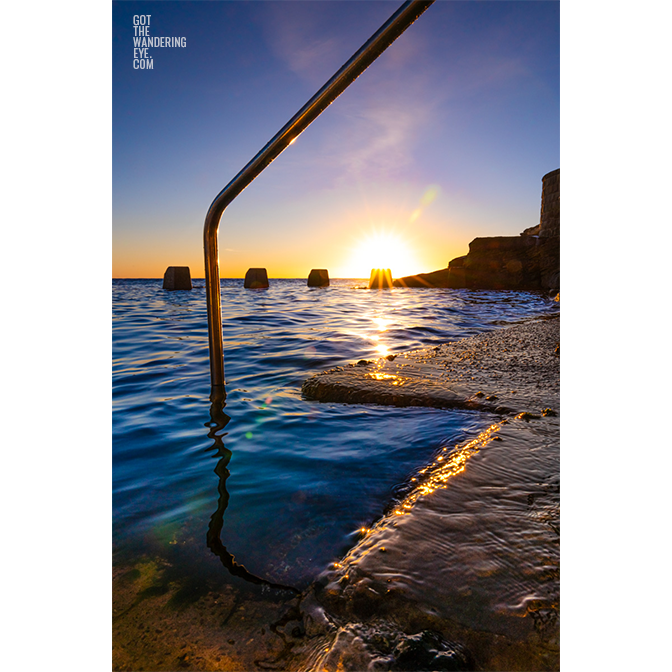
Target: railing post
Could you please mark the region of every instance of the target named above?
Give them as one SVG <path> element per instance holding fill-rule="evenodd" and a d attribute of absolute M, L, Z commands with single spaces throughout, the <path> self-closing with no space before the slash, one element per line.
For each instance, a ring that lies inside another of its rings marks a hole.
<path fill-rule="evenodd" d="M 215 198 L 206 216 L 204 230 L 205 277 L 206 286 L 211 380 L 212 388 L 225 387 L 224 373 L 218 245 L 218 228 L 224 210 L 245 187 L 251 182 L 304 130 L 398 37 L 432 4 L 435 0 L 412 0 L 403 4 L 390 18 L 340 69 L 241 171 Z"/>

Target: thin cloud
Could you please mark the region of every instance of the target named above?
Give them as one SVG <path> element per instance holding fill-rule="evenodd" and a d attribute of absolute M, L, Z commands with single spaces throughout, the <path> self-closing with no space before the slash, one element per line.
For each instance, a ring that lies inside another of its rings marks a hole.
<path fill-rule="evenodd" d="M 286 64 L 289 69 L 312 87 L 320 87 L 342 65 L 343 49 L 341 42 L 335 37 L 325 37 L 329 30 L 328 14 L 319 7 L 311 6 L 311 3 L 299 3 L 300 12 L 293 3 L 271 3 L 271 9 L 265 16 L 264 31 L 269 48 L 276 57 Z"/>
<path fill-rule="evenodd" d="M 344 115 L 346 123 L 343 129 L 343 137 L 333 139 L 330 146 L 333 164 L 339 165 L 343 172 L 358 178 L 366 176 L 384 177 L 402 171 L 412 163 L 411 143 L 419 123 L 417 108 L 411 109 L 402 102 L 395 101 L 395 103 L 375 103 L 360 109 L 353 107 L 350 113 Z"/>
<path fill-rule="evenodd" d="M 410 35 L 395 43 L 379 62 L 361 77 L 367 81 L 365 86 L 358 84 L 344 94 L 329 111 L 329 131 L 321 139 L 319 151 L 308 159 L 313 163 L 329 167 L 336 186 L 352 179 L 384 179 L 404 174 L 413 163 L 413 142 L 430 120 L 438 99 L 438 89 L 428 70 L 403 67 L 421 56 L 423 45 Z M 334 17 L 318 3 L 291 3 L 291 7 L 283 7 L 284 3 L 277 3 L 265 27 L 266 40 L 271 50 L 290 70 L 316 90 L 353 54 L 344 52 L 343 37 L 334 36 Z M 292 11 L 298 6 L 301 11 Z"/>

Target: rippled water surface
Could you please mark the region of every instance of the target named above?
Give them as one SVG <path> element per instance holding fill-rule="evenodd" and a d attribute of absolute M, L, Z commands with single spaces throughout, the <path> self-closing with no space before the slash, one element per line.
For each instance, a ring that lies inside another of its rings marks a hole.
<path fill-rule="evenodd" d="M 234 556 L 251 574 L 302 589 L 326 566 L 355 543 L 358 529 L 380 517 L 396 486 L 427 461 L 441 447 L 474 436 L 491 421 L 477 412 L 323 404 L 302 399 L 300 389 L 305 378 L 330 367 L 460 338 L 556 311 L 558 306 L 539 293 L 408 289 L 367 291 L 356 281 L 334 280 L 329 288 L 307 288 L 305 280 L 272 280 L 268 290 L 244 290 L 241 280 L 222 280 L 222 307 L 227 394 L 225 416 L 211 418 L 206 306 L 203 280 L 196 280 L 191 292 L 164 292 L 161 280 L 114 280 L 113 285 L 113 488 L 115 562 L 148 555 L 170 553 L 186 572 L 227 574 L 215 556 Z"/>

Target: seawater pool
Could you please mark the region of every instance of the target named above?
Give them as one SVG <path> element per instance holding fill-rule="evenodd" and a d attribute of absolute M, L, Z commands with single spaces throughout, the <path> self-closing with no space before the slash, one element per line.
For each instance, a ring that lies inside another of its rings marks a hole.
<path fill-rule="evenodd" d="M 273 280 L 267 290 L 244 290 L 241 280 L 222 280 L 222 307 L 227 398 L 223 416 L 211 417 L 207 325 L 204 280 L 195 280 L 193 291 L 169 292 L 162 289 L 162 280 L 114 280 L 113 285 L 113 525 L 114 564 L 132 565 L 139 558 L 166 557 L 178 574 L 224 582 L 238 580 L 226 568 L 243 565 L 250 576 L 301 589 L 357 542 L 358 530 L 379 518 L 398 486 L 440 448 L 474 436 L 492 420 L 479 412 L 316 403 L 301 398 L 301 385 L 307 377 L 334 366 L 457 339 L 558 311 L 558 305 L 540 293 L 426 289 L 364 290 L 362 280 L 332 280 L 330 288 L 307 288 L 305 280 Z"/>

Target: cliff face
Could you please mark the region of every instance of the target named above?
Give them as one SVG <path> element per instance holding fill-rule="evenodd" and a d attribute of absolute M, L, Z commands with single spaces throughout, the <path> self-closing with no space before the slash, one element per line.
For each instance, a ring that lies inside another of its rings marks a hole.
<path fill-rule="evenodd" d="M 404 287 L 437 287 L 485 289 L 559 290 L 560 274 L 560 169 L 548 173 L 542 179 L 542 192 L 540 222 L 537 226 L 526 229 L 519 236 L 485 237 L 474 239 L 469 246 L 469 253 L 450 262 L 448 268 L 395 280 L 393 285 Z"/>

